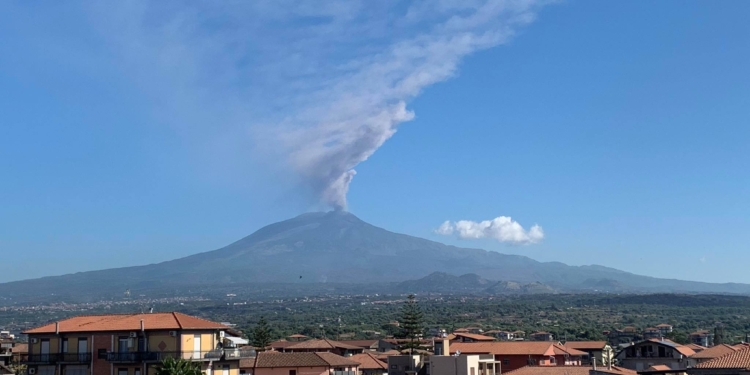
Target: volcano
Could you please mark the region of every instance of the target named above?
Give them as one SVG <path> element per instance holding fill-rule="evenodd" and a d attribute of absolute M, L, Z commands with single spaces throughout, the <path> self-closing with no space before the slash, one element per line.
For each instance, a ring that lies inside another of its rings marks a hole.
<path fill-rule="evenodd" d="M 193 288 L 209 289 L 234 285 L 275 283 L 295 285 L 321 283 L 366 285 L 396 283 L 422 278 L 436 272 L 458 275 L 473 274 L 487 280 L 545 284 L 562 291 L 606 291 L 609 285 L 616 285 L 616 292 L 693 292 L 750 294 L 750 284 L 717 284 L 646 277 L 602 266 L 571 266 L 556 262 L 539 262 L 524 256 L 502 254 L 497 252 L 451 246 L 407 235 L 395 233 L 366 223 L 350 213 L 338 211 L 323 213 L 309 213 L 264 227 L 252 234 L 223 248 L 157 264 L 87 272 L 0 284 L 0 297 L 70 295 L 77 291 L 92 294 L 121 292 L 127 289 L 143 293 L 154 290 L 187 290 Z"/>

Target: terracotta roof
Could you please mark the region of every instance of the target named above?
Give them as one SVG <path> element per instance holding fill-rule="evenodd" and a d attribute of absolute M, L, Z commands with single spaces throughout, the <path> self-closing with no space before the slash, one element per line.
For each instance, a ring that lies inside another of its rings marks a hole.
<path fill-rule="evenodd" d="M 707 348 L 700 345 L 695 344 L 691 343 L 692 344 L 683 345 L 690 348 L 694 350 L 696 353 L 701 351 L 707 349 Z"/>
<path fill-rule="evenodd" d="M 259 368 L 299 367 L 325 367 L 344 366 L 359 367 L 358 363 L 332 353 L 315 353 L 311 352 L 295 353 L 262 352 L 257 355 L 254 367 Z"/>
<path fill-rule="evenodd" d="M 349 345 L 356 346 L 362 348 L 369 348 L 375 344 L 377 344 L 379 340 L 374 340 L 370 339 L 372 340 L 343 340 L 338 342 L 340 342 Z"/>
<path fill-rule="evenodd" d="M 239 368 L 244 369 L 251 369 L 256 366 L 255 365 L 255 358 L 241 358 L 239 364 Z"/>
<path fill-rule="evenodd" d="M 287 337 L 292 338 L 307 338 L 309 337 L 301 334 L 294 334 Z"/>
<path fill-rule="evenodd" d="M 593 370 L 593 368 L 588 366 L 526 366 L 515 370 L 507 372 L 503 372 L 503 374 L 524 375 L 589 375 Z M 638 374 L 634 371 L 617 367 L 613 367 L 612 369 L 608 369 L 605 367 L 598 367 L 596 373 L 627 375 L 634 375 Z"/>
<path fill-rule="evenodd" d="M 567 348 L 582 350 L 601 350 L 607 345 L 606 341 L 568 341 L 563 345 Z"/>
<path fill-rule="evenodd" d="M 553 345 L 556 356 L 557 355 L 562 355 L 566 354 L 576 356 L 583 356 L 588 354 L 588 353 L 575 349 L 571 348 L 567 348 L 559 344 L 555 344 Z"/>
<path fill-rule="evenodd" d="M 750 349 L 745 349 L 741 350 L 738 350 L 720 357 L 716 358 L 700 363 L 695 366 L 697 368 L 732 369 L 750 369 Z"/>
<path fill-rule="evenodd" d="M 662 328 L 667 328 L 672 327 L 672 325 L 663 323 L 658 325 L 655 327 Z"/>
<path fill-rule="evenodd" d="M 709 348 L 705 349 L 691 356 L 691 358 L 696 359 L 711 359 L 719 357 L 739 350 L 727 344 L 720 344 Z"/>
<path fill-rule="evenodd" d="M 487 342 L 465 343 L 455 343 L 450 346 L 451 353 L 455 353 L 457 350 L 464 354 L 483 354 L 506 355 L 554 355 L 556 351 L 566 353 L 573 355 L 583 355 L 585 353 L 572 349 L 567 349 L 560 345 L 549 342 L 533 342 L 516 341 L 512 342 Z"/>
<path fill-rule="evenodd" d="M 379 352 L 375 355 L 378 359 L 387 361 L 388 356 L 396 355 L 400 355 L 401 354 L 400 351 L 396 350 L 389 350 L 385 352 Z"/>
<path fill-rule="evenodd" d="M 455 333 L 454 335 L 457 337 L 463 337 L 478 341 L 495 341 L 495 338 L 478 334 L 464 333 Z"/>
<path fill-rule="evenodd" d="M 28 344 L 24 343 L 17 343 L 16 345 L 11 348 L 11 352 L 14 353 L 21 353 L 23 354 L 28 353 Z"/>
<path fill-rule="evenodd" d="M 327 339 L 320 339 L 318 340 L 310 340 L 298 342 L 295 342 L 291 345 L 284 347 L 285 350 L 318 350 L 341 349 L 352 349 L 361 350 L 361 347 Z"/>
<path fill-rule="evenodd" d="M 672 369 L 669 366 L 665 365 L 653 365 L 648 368 L 647 371 L 668 371 Z"/>
<path fill-rule="evenodd" d="M 351 360 L 360 363 L 360 369 L 364 370 L 375 369 L 380 369 L 387 370 L 388 366 L 386 362 L 384 362 L 379 359 L 373 354 L 369 352 L 365 352 L 367 353 L 357 354 L 348 358 Z"/>
<path fill-rule="evenodd" d="M 229 326 L 176 312 L 163 313 L 122 314 L 118 315 L 91 315 L 79 316 L 59 321 L 59 332 L 65 333 L 82 332 L 136 331 L 140 330 L 142 319 L 146 330 L 164 330 L 197 329 L 229 330 Z M 56 333 L 56 323 L 51 323 L 24 332 L 25 334 Z"/>

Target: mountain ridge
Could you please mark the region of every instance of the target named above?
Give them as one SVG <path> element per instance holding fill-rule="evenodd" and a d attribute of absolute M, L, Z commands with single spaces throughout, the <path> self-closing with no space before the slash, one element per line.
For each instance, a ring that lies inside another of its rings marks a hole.
<path fill-rule="evenodd" d="M 339 283 L 343 284 L 396 283 L 422 278 L 436 272 L 464 275 L 473 274 L 486 280 L 509 281 L 524 284 L 539 282 L 555 290 L 581 292 L 603 291 L 662 292 L 692 292 L 750 294 L 750 285 L 733 283 L 717 284 L 642 276 L 599 265 L 571 266 L 558 262 L 540 262 L 521 255 L 511 255 L 479 249 L 461 248 L 386 230 L 367 223 L 348 212 L 332 211 L 302 214 L 296 217 L 268 225 L 224 247 L 160 263 L 70 274 L 0 284 L 0 296 L 68 294 L 75 288 L 104 291 L 111 294 L 113 290 L 189 290 L 247 283 Z"/>

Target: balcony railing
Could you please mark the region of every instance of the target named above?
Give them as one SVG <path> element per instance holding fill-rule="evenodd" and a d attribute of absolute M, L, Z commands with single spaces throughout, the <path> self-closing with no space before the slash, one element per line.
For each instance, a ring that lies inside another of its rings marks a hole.
<path fill-rule="evenodd" d="M 174 352 L 111 352 L 107 353 L 107 361 L 118 363 L 154 362 L 158 362 L 168 358 L 183 359 L 193 361 L 215 361 L 229 359 L 251 358 L 256 356 L 255 350 L 231 349 L 218 349 L 210 351 L 196 351 Z"/>
<path fill-rule="evenodd" d="M 44 364 L 67 363 L 90 363 L 92 358 L 91 353 L 52 353 L 48 354 L 33 354 L 28 356 L 22 363 L 29 364 Z"/>

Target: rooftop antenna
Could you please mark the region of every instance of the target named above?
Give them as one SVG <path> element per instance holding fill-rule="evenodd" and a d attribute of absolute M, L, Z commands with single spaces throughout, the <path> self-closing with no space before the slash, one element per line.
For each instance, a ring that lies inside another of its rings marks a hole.
<path fill-rule="evenodd" d="M 149 311 L 150 314 L 152 314 L 154 310 L 154 309 L 152 306 Z"/>

